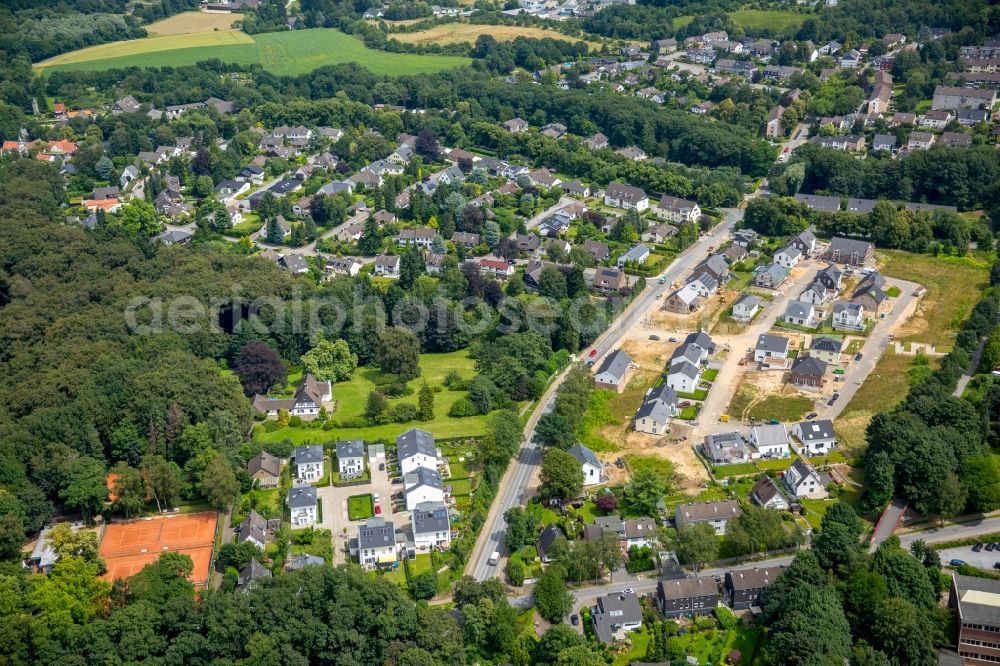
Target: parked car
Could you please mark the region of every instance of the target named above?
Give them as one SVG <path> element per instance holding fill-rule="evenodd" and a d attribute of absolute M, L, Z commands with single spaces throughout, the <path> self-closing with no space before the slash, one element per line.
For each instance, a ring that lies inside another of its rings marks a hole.
<path fill-rule="evenodd" d="M 994 569 L 1000 569 L 1000 562 L 995 562 L 993 566 Z"/>
<path fill-rule="evenodd" d="M 991 542 L 986 544 L 985 549 L 985 550 L 990 552 L 994 550 L 995 550 L 996 546 L 995 543 Z"/>
<path fill-rule="evenodd" d="M 661 338 L 657 335 L 654 334 L 649 336 L 649 340 L 655 341 L 659 341 L 660 339 Z"/>
<path fill-rule="evenodd" d="M 859 352 L 855 355 L 854 359 L 855 361 L 859 361 L 862 360 L 863 356 L 864 355 L 860 352 Z"/>
<path fill-rule="evenodd" d="M 593 358 L 597 356 L 597 350 L 596 348 L 592 350 L 591 351 L 588 355 L 589 358 Z"/>
<path fill-rule="evenodd" d="M 972 551 L 974 552 L 978 552 L 982 551 L 984 544 L 980 543 L 976 544 L 972 546 Z"/>
<path fill-rule="evenodd" d="M 635 592 L 634 588 L 628 587 L 623 589 L 622 594 L 634 594 Z"/>
<path fill-rule="evenodd" d="M 381 515 L 382 511 L 381 505 L 380 504 L 376 504 L 374 508 L 374 511 L 375 515 Z"/>
<path fill-rule="evenodd" d="M 816 412 L 810 412 L 806 417 L 807 420 L 810 420 L 816 418 L 817 414 Z"/>
<path fill-rule="evenodd" d="M 404 480 L 400 477 L 396 477 L 391 479 L 391 483 L 394 484 L 402 484 Z"/>
<path fill-rule="evenodd" d="M 576 614 L 572 614 L 570 619 L 573 626 L 578 626 L 579 624 L 579 616 Z"/>
<path fill-rule="evenodd" d="M 373 502 L 377 505 L 380 501 L 380 495 L 377 493 L 373 493 Z"/>
<path fill-rule="evenodd" d="M 678 342 L 678 338 L 672 336 L 668 338 L 668 341 L 671 342 L 675 343 Z"/>
<path fill-rule="evenodd" d="M 959 559 L 951 559 L 949 563 L 952 566 L 958 567 L 964 565 L 965 563 L 963 560 Z"/>
<path fill-rule="evenodd" d="M 379 466 L 379 471 L 385 471 L 385 463 L 380 463 Z"/>

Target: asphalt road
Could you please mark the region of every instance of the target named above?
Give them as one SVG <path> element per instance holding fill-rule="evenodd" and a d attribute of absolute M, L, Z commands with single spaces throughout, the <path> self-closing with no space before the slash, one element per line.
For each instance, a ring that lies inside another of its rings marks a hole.
<path fill-rule="evenodd" d="M 504 556 L 494 566 L 488 562 L 494 551 L 506 554 L 502 544 L 506 526 L 502 515 L 510 508 L 524 504 L 532 494 L 532 486 L 539 470 L 543 451 L 533 443 L 537 421 L 545 412 L 552 410 L 555 392 L 561 383 L 561 376 L 547 391 L 529 420 L 526 429 L 526 441 L 509 467 L 500 484 L 497 497 L 492 506 L 483 529 L 470 557 L 470 564 L 467 570 L 476 580 L 484 580 L 498 575 L 505 565 Z M 649 287 L 641 293 L 595 342 L 592 347 L 580 353 L 586 358 L 592 349 L 597 349 L 596 359 L 601 358 L 617 347 L 623 335 L 653 307 L 658 307 L 657 297 L 672 289 L 671 282 L 678 280 L 708 255 L 709 248 L 719 245 L 742 217 L 742 209 L 726 209 L 725 220 L 709 233 L 676 257 L 664 273 L 668 279 L 661 285 L 657 279 L 649 279 Z"/>

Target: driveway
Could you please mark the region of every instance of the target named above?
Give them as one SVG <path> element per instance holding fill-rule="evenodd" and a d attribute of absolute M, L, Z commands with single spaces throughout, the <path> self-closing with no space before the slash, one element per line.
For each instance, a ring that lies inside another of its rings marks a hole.
<path fill-rule="evenodd" d="M 994 565 L 1000 563 L 1000 550 L 988 551 L 984 548 L 977 552 L 972 552 L 972 546 L 960 546 L 962 547 L 950 548 L 938 551 L 942 564 L 947 565 L 953 559 L 958 559 L 963 561 L 967 564 L 981 569 L 990 570 L 994 570 Z"/>

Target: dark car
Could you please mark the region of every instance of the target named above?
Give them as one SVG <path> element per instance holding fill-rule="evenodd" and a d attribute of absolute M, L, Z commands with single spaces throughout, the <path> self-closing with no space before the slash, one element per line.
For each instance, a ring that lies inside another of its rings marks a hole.
<path fill-rule="evenodd" d="M 385 463 L 380 463 L 379 466 L 379 471 L 385 471 Z"/>
<path fill-rule="evenodd" d="M 393 484 L 402 484 L 404 480 L 400 477 L 396 477 L 391 480 L 392 485 Z"/>
<path fill-rule="evenodd" d="M 976 544 L 972 546 L 972 551 L 974 552 L 978 552 L 982 551 L 984 544 L 980 543 Z"/>
<path fill-rule="evenodd" d="M 993 566 L 994 569 L 1000 569 L 1000 562 L 995 562 Z"/>
<path fill-rule="evenodd" d="M 579 617 L 577 614 L 573 614 L 570 618 L 571 624 L 576 627 L 579 623 Z"/>
<path fill-rule="evenodd" d="M 995 543 L 990 542 L 992 543 L 987 543 L 985 547 L 985 550 L 989 552 L 993 551 L 996 547 Z"/>
<path fill-rule="evenodd" d="M 807 420 L 810 420 L 816 418 L 817 414 L 816 412 L 810 412 L 806 417 Z"/>
<path fill-rule="evenodd" d="M 854 359 L 855 361 L 859 361 L 862 360 L 863 356 L 864 355 L 860 352 L 859 352 L 855 355 Z"/>
<path fill-rule="evenodd" d="M 659 341 L 660 340 L 660 336 L 654 334 L 649 336 L 649 340 L 655 341 Z"/>
<path fill-rule="evenodd" d="M 955 559 L 950 560 L 949 564 L 952 566 L 957 567 L 964 565 L 966 563 L 962 560 L 957 558 Z"/>

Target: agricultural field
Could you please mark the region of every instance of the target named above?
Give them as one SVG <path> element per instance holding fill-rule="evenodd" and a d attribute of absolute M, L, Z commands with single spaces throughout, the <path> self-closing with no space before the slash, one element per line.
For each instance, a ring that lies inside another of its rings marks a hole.
<path fill-rule="evenodd" d="M 214 13 L 196 11 L 181 13 L 150 24 L 144 27 L 151 36 L 164 36 L 217 31 L 225 31 L 233 29 L 233 24 L 241 19 L 239 14 L 225 13 Z"/>
<path fill-rule="evenodd" d="M 406 75 L 435 72 L 468 64 L 470 60 L 464 57 L 389 53 L 371 49 L 354 37 L 332 29 L 317 28 L 307 30 L 267 33 L 252 36 L 236 31 L 202 32 L 149 38 L 102 45 L 67 53 L 36 64 L 37 69 L 45 71 L 96 71 L 134 66 L 189 66 L 203 60 L 214 59 L 243 65 L 259 64 L 266 70 L 277 75 L 296 76 L 326 65 L 354 62 L 378 74 Z"/>
<path fill-rule="evenodd" d="M 417 32 L 407 33 L 392 33 L 389 37 L 404 43 L 424 45 L 431 44 L 439 44 L 443 45 L 459 43 L 473 44 L 479 35 L 487 34 L 499 41 L 511 41 L 519 36 L 530 38 L 541 38 L 545 37 L 577 42 L 576 38 L 551 30 L 528 26 L 480 25 L 461 23 L 450 23 Z"/>
<path fill-rule="evenodd" d="M 735 25 L 744 29 L 754 31 L 766 29 L 779 32 L 798 27 L 808 18 L 807 14 L 789 11 L 758 9 L 742 9 L 726 13 Z M 675 30 L 682 28 L 692 22 L 695 16 L 680 16 L 673 19 L 673 26 Z"/>

